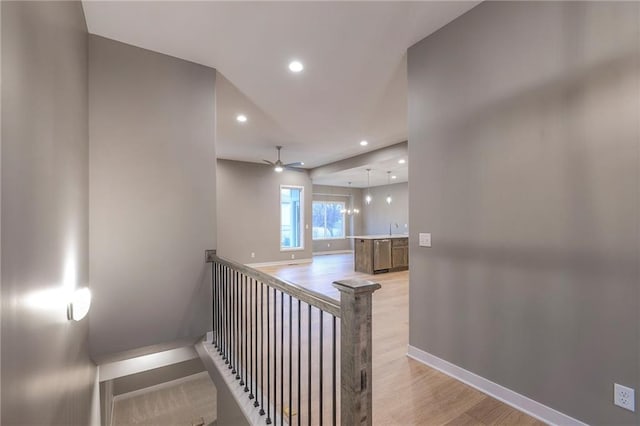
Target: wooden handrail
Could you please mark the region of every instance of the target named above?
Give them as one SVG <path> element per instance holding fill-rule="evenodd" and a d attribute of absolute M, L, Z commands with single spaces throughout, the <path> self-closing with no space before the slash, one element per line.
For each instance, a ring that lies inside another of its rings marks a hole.
<path fill-rule="evenodd" d="M 300 286 L 296 284 L 270 275 L 245 265 L 221 257 L 216 254 L 214 250 L 206 250 L 206 262 L 210 263 L 216 261 L 233 269 L 249 277 L 264 283 L 268 286 L 293 296 L 303 302 L 318 308 L 341 319 L 341 309 L 339 301 L 310 289 Z"/>
<path fill-rule="evenodd" d="M 372 295 L 381 285 L 370 281 L 355 279 L 336 281 L 332 284 L 340 293 L 340 302 L 325 295 L 264 273 L 248 266 L 219 257 L 214 250 L 206 250 L 206 262 L 220 265 L 273 289 L 273 318 L 269 315 L 269 289 L 267 289 L 266 317 L 267 343 L 267 363 L 262 365 L 262 353 L 260 359 L 261 371 L 259 376 L 261 397 L 259 404 L 256 396 L 254 407 L 261 405 L 264 388 L 264 365 L 267 365 L 267 413 L 266 424 L 273 422 L 270 416 L 271 401 L 269 395 L 270 386 L 269 335 L 269 318 L 273 319 L 274 329 L 276 324 L 276 290 L 298 300 L 298 363 L 300 363 L 300 301 L 308 305 L 308 359 L 307 366 L 309 393 L 311 396 L 311 318 L 312 306 L 320 310 L 319 333 L 319 359 L 320 389 L 322 389 L 322 348 L 323 312 L 333 315 L 333 412 L 334 424 L 336 417 L 336 341 L 336 318 L 340 318 L 340 372 L 339 376 L 340 398 L 340 420 L 343 425 L 372 426 Z M 247 338 L 242 324 L 246 324 L 246 299 L 242 299 L 244 292 L 240 292 L 240 302 L 237 306 L 237 286 L 228 287 L 223 284 L 218 288 L 222 293 L 222 316 L 217 317 L 224 327 L 216 329 L 214 318 L 214 330 L 221 339 L 222 347 L 219 351 L 232 373 L 236 373 L 236 364 L 240 358 L 240 365 L 244 362 L 243 375 L 249 383 L 254 378 L 246 373 Z M 280 333 L 281 376 L 284 372 L 283 357 L 284 328 Z M 275 391 L 277 380 L 275 376 L 277 349 L 274 339 L 274 374 L 272 383 Z M 280 327 L 284 326 L 283 300 L 280 304 Z M 249 391 L 238 368 L 239 385 L 245 384 L 244 392 Z M 283 407 L 282 395 L 283 377 L 281 377 L 281 411 Z M 320 393 L 320 416 L 322 416 L 322 391 Z M 260 348 L 263 348 L 263 335 L 260 331 Z M 300 392 L 300 371 L 298 371 L 298 392 Z M 260 319 L 263 319 L 261 295 Z M 259 415 L 266 414 L 263 405 Z M 311 415 L 311 399 L 307 411 Z M 247 283 L 246 279 L 240 278 L 240 283 Z M 292 372 L 290 364 L 289 369 L 290 381 Z M 272 338 L 278 338 L 275 330 Z M 277 415 L 274 402 L 273 413 Z M 256 372 L 258 365 L 256 352 Z M 244 313 L 245 323 L 241 322 Z M 232 324 L 230 333 L 228 323 Z M 289 310 L 291 315 L 291 297 Z M 261 321 L 259 330 L 263 330 Z M 289 322 L 289 334 L 292 326 Z M 257 316 L 254 316 L 257 325 Z"/>

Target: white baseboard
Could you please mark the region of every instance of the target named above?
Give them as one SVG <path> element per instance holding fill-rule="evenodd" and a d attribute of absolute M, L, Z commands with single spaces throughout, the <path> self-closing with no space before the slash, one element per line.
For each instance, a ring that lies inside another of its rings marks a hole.
<path fill-rule="evenodd" d="M 174 386 L 183 383 L 193 380 L 198 379 L 205 377 L 209 377 L 207 371 L 202 371 L 194 374 L 169 381 L 147 387 L 129 392 L 119 395 L 113 396 L 113 402 L 114 402 L 134 397 L 140 395 Z"/>
<path fill-rule="evenodd" d="M 334 254 L 349 254 L 353 253 L 353 250 L 334 250 L 332 251 L 328 251 L 312 252 L 313 256 L 329 255 Z"/>
<path fill-rule="evenodd" d="M 586 424 L 578 420 L 520 394 L 507 388 L 440 358 L 410 345 L 408 347 L 407 356 L 431 367 L 503 402 L 531 416 L 551 425 L 574 426 L 586 426 Z"/>
<path fill-rule="evenodd" d="M 258 267 L 266 267 L 271 266 L 288 265 L 301 264 L 312 263 L 312 258 L 306 258 L 304 259 L 294 259 L 278 261 L 267 262 L 257 263 L 249 263 L 244 265 L 255 268 Z"/>

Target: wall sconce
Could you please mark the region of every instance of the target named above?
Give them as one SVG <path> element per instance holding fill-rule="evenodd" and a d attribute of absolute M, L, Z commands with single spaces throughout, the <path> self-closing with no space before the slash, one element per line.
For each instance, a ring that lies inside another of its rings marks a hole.
<path fill-rule="evenodd" d="M 68 320 L 79 321 L 83 319 L 88 313 L 91 305 L 91 293 L 88 287 L 84 287 L 76 290 L 73 294 L 67 304 L 67 316 Z"/>

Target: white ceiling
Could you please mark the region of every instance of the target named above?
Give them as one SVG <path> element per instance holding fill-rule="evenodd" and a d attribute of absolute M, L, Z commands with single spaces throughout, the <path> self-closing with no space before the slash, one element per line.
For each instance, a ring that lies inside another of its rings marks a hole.
<path fill-rule="evenodd" d="M 304 161 L 307 168 L 314 167 L 402 141 L 407 139 L 407 104 L 406 49 L 479 3 L 474 2 L 282 2 L 88 1 L 83 2 L 89 32 L 95 34 L 212 67 L 218 70 L 217 93 L 217 155 L 221 158 L 258 162 L 264 159 L 275 160 L 275 145 L 283 145 L 282 160 L 286 162 Z M 299 75 L 289 72 L 286 65 L 294 58 L 303 62 L 306 68 Z M 234 118 L 239 112 L 247 115 L 248 121 L 241 125 Z M 363 138 L 370 142 L 366 148 L 358 144 Z M 377 169 L 385 169 L 385 165 L 373 165 Z"/>
<path fill-rule="evenodd" d="M 392 159 L 369 164 L 342 171 L 338 171 L 325 176 L 314 178 L 313 184 L 360 188 L 372 187 L 408 181 L 408 162 L 403 165 L 398 164 L 396 159 Z M 367 169 L 370 169 L 369 180 L 367 178 Z M 395 179 L 391 178 L 395 175 Z"/>

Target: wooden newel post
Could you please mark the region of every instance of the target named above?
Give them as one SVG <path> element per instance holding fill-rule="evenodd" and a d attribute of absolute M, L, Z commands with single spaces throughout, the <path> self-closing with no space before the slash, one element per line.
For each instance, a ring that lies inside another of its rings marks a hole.
<path fill-rule="evenodd" d="M 340 302 L 341 310 L 341 352 L 340 356 L 341 364 L 341 424 L 350 426 L 355 425 L 372 425 L 372 293 L 380 288 L 380 284 L 365 280 L 343 280 L 334 282 L 333 286 L 339 290 L 341 294 Z"/>

